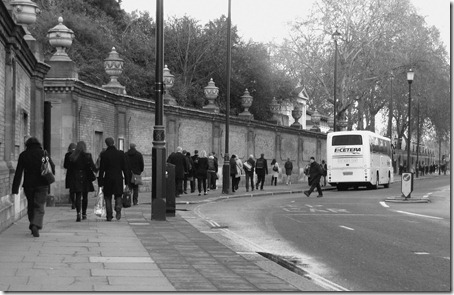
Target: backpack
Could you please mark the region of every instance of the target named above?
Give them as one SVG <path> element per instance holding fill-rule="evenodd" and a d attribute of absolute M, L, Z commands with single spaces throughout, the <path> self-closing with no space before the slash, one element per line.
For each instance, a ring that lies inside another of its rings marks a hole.
<path fill-rule="evenodd" d="M 214 159 L 210 158 L 208 158 L 208 170 L 213 171 L 215 171 Z"/>
<path fill-rule="evenodd" d="M 260 158 L 258 160 L 257 158 L 256 165 L 256 169 L 263 169 L 264 167 L 264 159 Z"/>

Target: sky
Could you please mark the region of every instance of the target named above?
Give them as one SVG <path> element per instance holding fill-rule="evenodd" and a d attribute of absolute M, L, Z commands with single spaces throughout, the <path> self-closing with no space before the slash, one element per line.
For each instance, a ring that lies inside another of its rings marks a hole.
<path fill-rule="evenodd" d="M 239 35 L 243 40 L 248 41 L 251 39 L 258 42 L 280 41 L 288 35 L 289 28 L 288 23 L 296 18 L 305 16 L 309 11 L 315 1 L 311 0 L 231 0 L 231 8 L 232 24 L 237 26 Z M 203 24 L 211 20 L 218 18 L 222 15 L 228 15 L 228 0 L 164 0 L 164 18 L 171 16 L 180 17 L 186 15 L 190 16 L 198 20 Z M 418 9 L 419 14 L 425 17 L 428 24 L 437 27 L 441 34 L 441 38 L 447 48 L 448 54 L 450 51 L 450 30 L 451 24 L 450 19 L 451 5 L 451 1 L 447 0 L 410 0 L 413 5 Z M 135 10 L 151 12 L 150 14 L 155 20 L 156 12 L 156 1 L 144 0 L 122 0 L 121 7 L 129 13 Z"/>

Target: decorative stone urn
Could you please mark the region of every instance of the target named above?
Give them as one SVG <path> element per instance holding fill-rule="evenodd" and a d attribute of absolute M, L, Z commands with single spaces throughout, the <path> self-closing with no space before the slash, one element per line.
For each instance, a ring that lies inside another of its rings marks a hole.
<path fill-rule="evenodd" d="M 109 91 L 121 94 L 126 94 L 125 87 L 120 84 L 117 79 L 122 74 L 123 70 L 124 61 L 119 55 L 114 46 L 112 50 L 109 55 L 104 61 L 105 72 L 110 76 L 110 82 L 106 85 L 102 85 L 102 89 L 103 88 Z"/>
<path fill-rule="evenodd" d="M 347 120 L 344 119 L 346 118 L 341 118 L 343 119 L 339 119 L 337 122 L 338 128 L 339 126 L 339 131 L 346 131 L 346 128 L 348 124 Z"/>
<path fill-rule="evenodd" d="M 168 68 L 166 64 L 163 70 L 163 81 L 165 88 L 165 92 L 163 98 L 164 104 L 175 105 L 177 105 L 177 101 L 170 94 L 170 89 L 173 87 L 174 83 L 174 75 L 171 74 L 169 69 Z"/>
<path fill-rule="evenodd" d="M 57 49 L 57 50 L 54 54 L 50 59 L 50 61 L 71 61 L 71 60 L 65 50 L 70 47 L 74 38 L 74 32 L 66 27 L 63 23 L 63 18 L 59 16 L 58 21 L 60 23 L 48 31 L 47 36 L 51 45 Z"/>
<path fill-rule="evenodd" d="M 248 119 L 253 119 L 253 115 L 249 112 L 249 108 L 250 108 L 253 102 L 253 98 L 250 94 L 247 88 L 245 91 L 243 95 L 241 97 L 242 107 L 243 105 L 244 110 L 243 112 L 239 114 L 239 116 Z"/>
<path fill-rule="evenodd" d="M 291 126 L 292 128 L 301 129 L 302 129 L 302 125 L 299 122 L 299 120 L 302 116 L 303 112 L 301 106 L 297 105 L 296 105 L 292 111 L 292 113 L 291 113 L 294 120 L 294 122 Z"/>
<path fill-rule="evenodd" d="M 36 14 L 40 12 L 38 5 L 30 0 L 14 0 L 9 3 L 13 8 L 13 12 L 16 23 L 22 26 L 26 34 L 24 37 L 25 40 L 36 40 L 31 34 L 28 29 L 28 26 L 34 24 L 36 21 Z"/>
<path fill-rule="evenodd" d="M 215 103 L 215 101 L 218 96 L 219 92 L 219 88 L 215 86 L 215 84 L 212 77 L 208 83 L 208 86 L 204 87 L 204 91 L 205 97 L 208 101 L 208 105 L 203 106 L 203 109 L 210 112 L 219 113 L 219 108 Z"/>

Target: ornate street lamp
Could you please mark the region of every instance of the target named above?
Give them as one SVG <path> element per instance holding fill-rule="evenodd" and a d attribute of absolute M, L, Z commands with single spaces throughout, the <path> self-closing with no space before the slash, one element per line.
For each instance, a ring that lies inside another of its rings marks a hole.
<path fill-rule="evenodd" d="M 334 71 L 334 93 L 333 112 L 334 118 L 333 127 L 334 125 L 333 131 L 337 131 L 336 125 L 337 109 L 337 105 L 336 107 L 337 99 L 337 58 L 338 46 L 337 41 L 340 37 L 341 35 L 342 34 L 338 32 L 337 26 L 335 31 L 332 35 L 335 45 L 335 52 Z"/>
<path fill-rule="evenodd" d="M 414 73 L 412 69 L 410 69 L 407 73 L 407 80 L 409 85 L 408 112 L 408 134 L 407 153 L 407 167 L 406 172 L 411 172 L 410 166 L 410 161 L 411 131 L 411 85 L 413 81 L 414 77 Z"/>

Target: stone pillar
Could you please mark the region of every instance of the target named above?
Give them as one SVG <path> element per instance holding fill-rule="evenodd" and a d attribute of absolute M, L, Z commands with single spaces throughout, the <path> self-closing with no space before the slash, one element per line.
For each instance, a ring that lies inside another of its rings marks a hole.
<path fill-rule="evenodd" d="M 244 96 L 241 96 L 242 105 L 244 109 L 244 111 L 243 112 L 239 114 L 239 117 L 251 120 L 253 119 L 253 115 L 249 112 L 249 109 L 252 104 L 253 100 L 253 98 L 250 94 L 248 90 L 249 89 L 246 89 L 243 95 Z"/>
<path fill-rule="evenodd" d="M 204 87 L 204 92 L 205 96 L 208 101 L 208 105 L 203 106 L 203 110 L 210 112 L 219 113 L 219 108 L 215 103 L 216 98 L 218 97 L 219 89 L 220 88 L 216 87 L 212 77 L 208 83 L 208 86 Z"/>
<path fill-rule="evenodd" d="M 122 94 L 126 94 L 125 87 L 120 84 L 117 79 L 122 74 L 123 70 L 124 61 L 119 56 L 114 46 L 108 57 L 104 61 L 105 72 L 110 76 L 110 82 L 106 85 L 102 85 L 102 88 L 115 93 Z"/>

